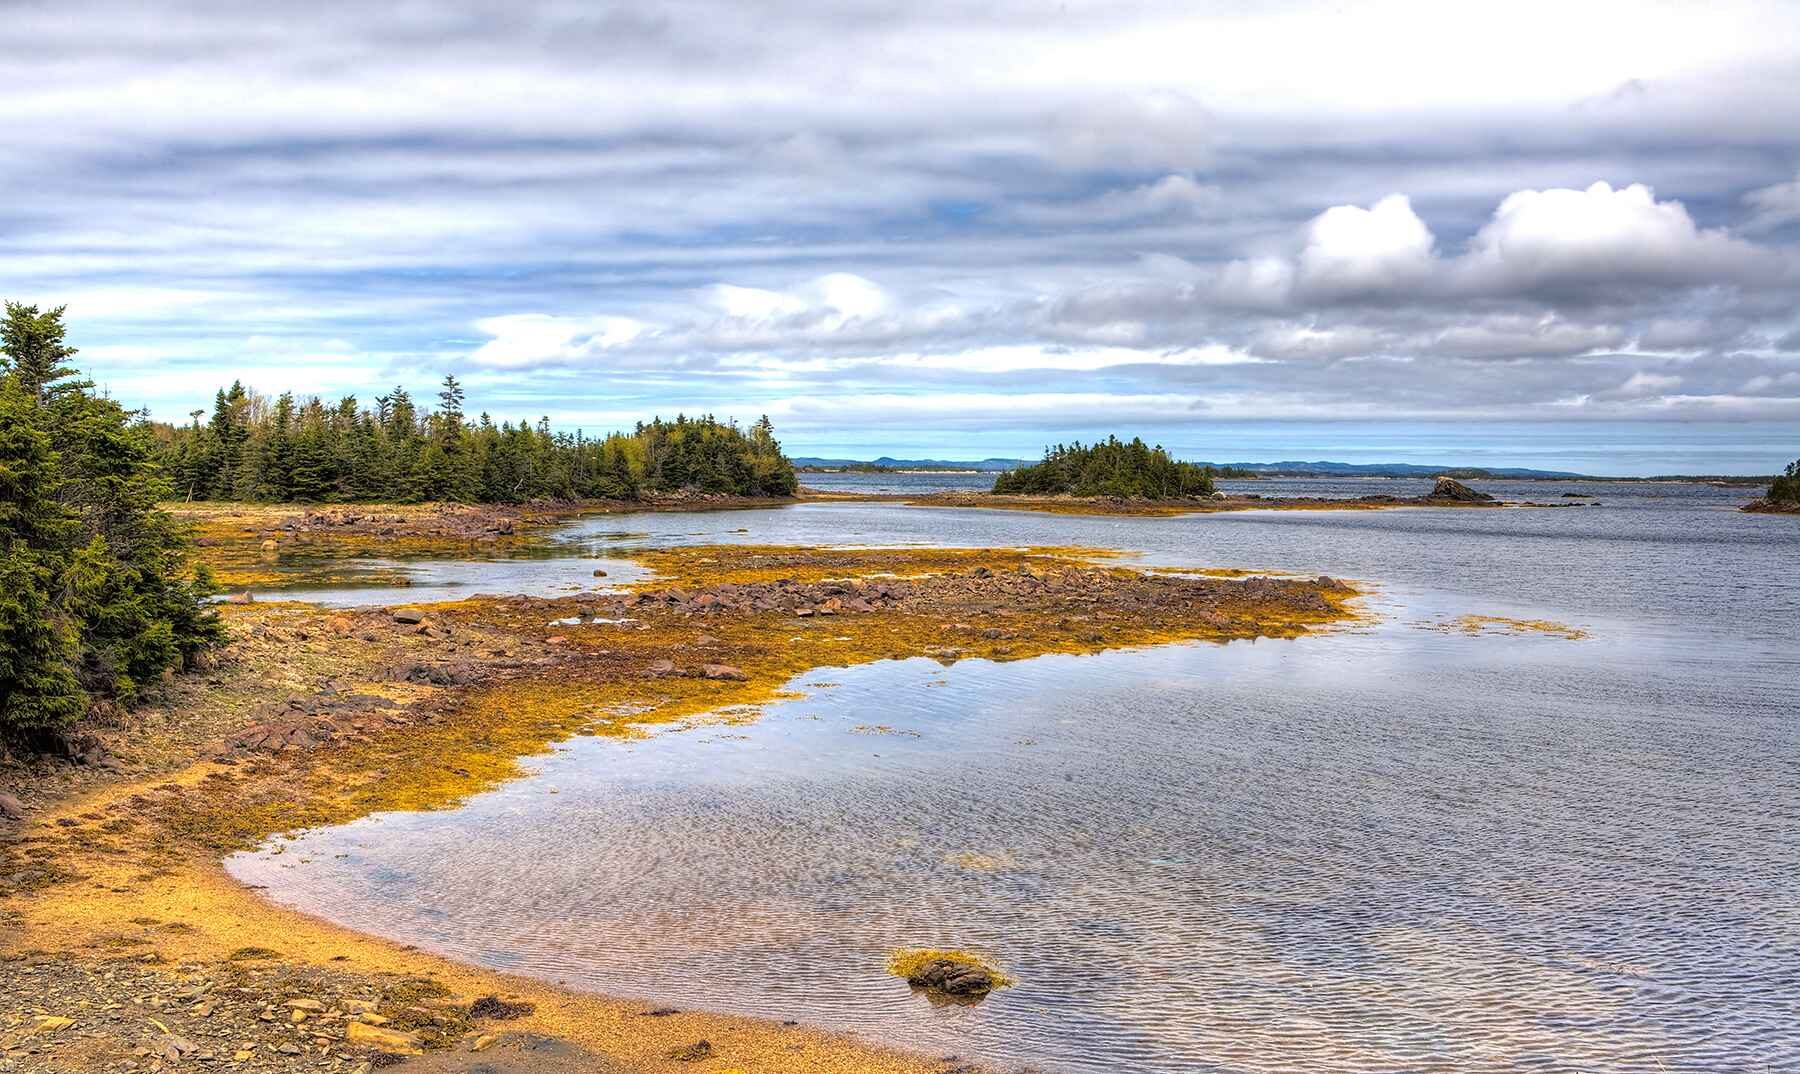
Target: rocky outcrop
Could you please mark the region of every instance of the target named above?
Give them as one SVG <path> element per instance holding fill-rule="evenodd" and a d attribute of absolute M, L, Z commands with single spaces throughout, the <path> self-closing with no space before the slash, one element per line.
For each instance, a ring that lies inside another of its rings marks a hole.
<path fill-rule="evenodd" d="M 1774 514 L 1793 514 L 1800 515 L 1800 502 L 1771 500 L 1767 498 L 1760 498 L 1742 507 L 1742 511 L 1751 513 Z"/>
<path fill-rule="evenodd" d="M 998 987 L 1000 980 L 993 971 L 979 964 L 945 958 L 928 960 L 916 968 L 907 977 L 908 983 L 915 987 L 949 996 L 964 997 L 984 996 Z"/>
<path fill-rule="evenodd" d="M 254 714 L 255 722 L 232 736 L 227 745 L 227 754 L 241 754 L 255 752 L 273 753 L 296 749 L 305 750 L 334 740 L 362 738 L 409 722 L 409 717 L 390 699 L 372 695 L 352 693 L 293 698 L 263 706 Z"/>
<path fill-rule="evenodd" d="M 1424 498 L 1429 501 L 1467 503 L 1488 503 L 1495 502 L 1495 497 L 1475 490 L 1455 479 L 1445 476 L 1441 476 L 1436 479 L 1433 490 Z"/>

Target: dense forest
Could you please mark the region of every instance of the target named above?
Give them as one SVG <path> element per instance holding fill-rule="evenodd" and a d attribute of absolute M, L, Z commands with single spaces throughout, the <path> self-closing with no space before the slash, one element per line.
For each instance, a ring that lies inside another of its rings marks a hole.
<path fill-rule="evenodd" d="M 992 492 L 1003 494 L 1068 494 L 1084 497 L 1117 497 L 1135 499 L 1168 499 L 1210 495 L 1214 491 L 1212 470 L 1174 459 L 1160 446 L 1150 447 L 1137 437 L 1126 443 L 1110 436 L 1106 441 L 1090 445 L 1076 444 L 1047 448 L 1042 462 L 1001 474 L 996 480 Z"/>
<path fill-rule="evenodd" d="M 260 501 L 519 502 L 542 499 L 637 498 L 645 494 L 685 490 L 759 496 L 789 496 L 797 489 L 795 473 L 765 416 L 747 430 L 706 417 L 658 420 L 600 438 L 551 431 L 546 421 L 495 424 L 486 413 L 472 420 L 465 416 L 463 388 L 454 376 L 445 376 L 435 411 L 420 406 L 400 387 L 364 407 L 351 395 L 329 404 L 316 397 L 298 399 L 290 392 L 271 400 L 235 384 L 216 393 L 210 417 L 196 410 L 189 426 L 156 426 L 160 457 L 181 498 Z"/>
<path fill-rule="evenodd" d="M 62 312 L 8 302 L 0 329 L 0 740 L 46 746 L 96 702 L 130 703 L 141 691 L 223 641 L 222 627 L 205 602 L 213 591 L 203 569 L 189 570 L 185 535 L 155 504 L 172 493 L 148 427 L 114 401 L 99 396 L 67 364 L 76 351 L 65 344 Z"/>

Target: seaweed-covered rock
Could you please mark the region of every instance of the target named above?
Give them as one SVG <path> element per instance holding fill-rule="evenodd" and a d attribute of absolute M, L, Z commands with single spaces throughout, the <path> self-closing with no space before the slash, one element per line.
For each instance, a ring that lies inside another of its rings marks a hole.
<path fill-rule="evenodd" d="M 912 986 L 953 996 L 981 996 L 991 992 L 999 983 L 995 973 L 986 967 L 977 964 L 945 958 L 937 958 L 922 963 L 908 975 L 907 980 Z"/>

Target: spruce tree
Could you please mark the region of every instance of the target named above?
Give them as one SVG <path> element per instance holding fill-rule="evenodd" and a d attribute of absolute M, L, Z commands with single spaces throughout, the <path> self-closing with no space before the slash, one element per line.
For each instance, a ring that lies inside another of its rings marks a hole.
<path fill-rule="evenodd" d="M 65 328 L 61 320 L 66 306 L 40 313 L 36 306 L 7 301 L 4 321 L 0 323 L 0 350 L 4 356 L 4 368 L 13 375 L 22 392 L 43 402 L 56 395 L 71 391 L 79 391 L 92 386 L 88 382 L 80 381 L 66 363 L 78 351 L 64 343 Z"/>
<path fill-rule="evenodd" d="M 35 392 L 27 393 L 15 374 L 0 376 L 0 731 L 15 739 L 32 739 L 68 724 L 82 712 L 86 703 L 73 672 L 78 649 L 77 625 L 57 604 L 57 597 L 65 591 L 71 545 L 77 533 L 73 516 L 56 500 L 56 463 Z"/>

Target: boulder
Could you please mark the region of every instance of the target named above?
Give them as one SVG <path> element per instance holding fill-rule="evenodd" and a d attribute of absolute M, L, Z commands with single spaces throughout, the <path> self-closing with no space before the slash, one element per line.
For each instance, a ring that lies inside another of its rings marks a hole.
<path fill-rule="evenodd" d="M 991 970 L 976 964 L 948 959 L 933 959 L 920 965 L 907 977 L 908 983 L 916 987 L 953 996 L 982 996 L 992 991 L 999 983 Z"/>
<path fill-rule="evenodd" d="M 389 1054 L 402 1055 L 421 1055 L 424 1051 L 419 1037 L 414 1034 L 370 1025 L 360 1021 L 353 1021 L 346 1024 L 344 1040 L 351 1046 L 364 1047 Z"/>
<path fill-rule="evenodd" d="M 10 793 L 0 792 L 0 815 L 11 820 L 21 820 L 25 815 L 25 808 L 19 799 Z"/>
<path fill-rule="evenodd" d="M 703 678 L 714 680 L 746 681 L 748 677 L 746 673 L 734 666 L 719 664 L 705 664 L 702 670 Z"/>
<path fill-rule="evenodd" d="M 1495 497 L 1475 490 L 1450 477 L 1439 476 L 1426 500 L 1472 503 L 1495 501 Z"/>
<path fill-rule="evenodd" d="M 392 616 L 395 622 L 410 625 L 421 624 L 425 619 L 425 613 L 419 608 L 398 608 L 393 611 Z"/>

